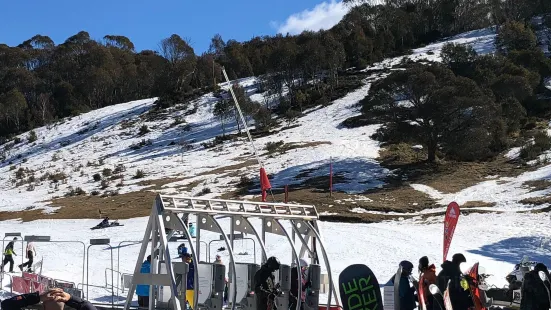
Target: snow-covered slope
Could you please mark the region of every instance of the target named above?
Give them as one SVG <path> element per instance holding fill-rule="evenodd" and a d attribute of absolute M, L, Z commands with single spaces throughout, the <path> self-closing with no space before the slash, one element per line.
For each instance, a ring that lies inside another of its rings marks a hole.
<path fill-rule="evenodd" d="M 29 133 L 19 135 L 23 143 L 3 145 L 7 159 L 0 167 L 0 211 L 16 211 L 32 208 L 52 209 L 47 206 L 53 198 L 63 196 L 73 188 L 79 187 L 89 194 L 95 192 L 101 194 L 110 191 L 125 193 L 152 188 L 142 181 L 172 178 L 169 183 L 162 186 L 162 192 L 169 194 L 195 195 L 207 189 L 211 191 L 206 197 L 214 197 L 233 190 L 241 177 L 257 177 L 258 165 L 252 153 L 252 147 L 245 138 L 226 142 L 213 148 L 205 148 L 203 144 L 224 133 L 220 122 L 212 113 L 217 98 L 211 92 L 184 106 L 175 106 L 165 115 L 155 117 L 153 112 L 155 98 L 115 105 L 63 120 L 53 125 L 36 129 L 38 141 L 28 143 Z M 280 188 L 285 185 L 303 183 L 306 179 L 329 175 L 329 161 L 333 162 L 334 173 L 343 177 L 344 181 L 335 184 L 335 190 L 356 194 L 383 185 L 382 179 L 390 172 L 379 165 L 375 159 L 379 151 L 379 144 L 370 138 L 379 126 L 373 125 L 350 129 L 340 126 L 341 122 L 360 113 L 356 104 L 368 93 L 370 82 L 384 75 L 377 73 L 367 78 L 364 85 L 327 106 L 313 109 L 293 123 L 289 129 L 283 121 L 272 135 L 255 138 L 255 144 L 260 153 L 260 158 L 272 178 L 273 188 Z M 523 186 L 523 182 L 545 178 L 551 168 L 545 167 L 537 171 L 524 174 L 520 178 L 489 180 L 456 193 L 444 195 L 422 184 L 413 184 L 413 188 L 426 193 L 443 205 L 452 200 L 496 202 L 500 210 L 515 210 L 527 208 L 518 203 L 521 199 L 547 195 L 549 190 L 534 192 Z M 417 61 L 440 61 L 440 50 L 445 43 L 470 44 L 481 54 L 494 52 L 495 29 L 488 28 L 469 32 L 417 49 L 410 55 L 386 60 L 366 70 L 394 67 L 406 59 Z M 263 103 L 269 101 L 265 94 L 258 92 L 256 77 L 238 80 L 253 100 Z M 119 167 L 123 180 L 117 179 L 103 185 L 93 179 L 93 175 Z M 264 148 L 268 143 L 282 140 L 292 148 L 284 153 L 269 154 Z M 225 133 L 237 133 L 236 123 L 233 119 L 225 125 Z M 141 125 L 147 125 L 151 132 L 138 135 Z M 146 176 L 139 179 L 132 178 L 141 169 Z M 515 157 L 519 149 L 513 149 L 507 156 Z M 228 84 L 223 83 L 221 88 L 228 90 Z"/>
<path fill-rule="evenodd" d="M 425 255 L 439 267 L 442 257 L 442 236 L 443 228 L 442 217 L 424 220 L 418 219 L 372 224 L 319 223 L 328 253 L 334 278 L 338 278 L 339 273 L 350 264 L 360 263 L 368 265 L 375 273 L 380 283 L 385 283 L 394 273 L 399 262 L 408 259 L 416 265 L 419 258 Z M 464 253 L 467 259 L 464 270 L 478 261 L 491 276 L 488 283 L 502 287 L 505 283 L 505 277 L 525 255 L 534 260 L 549 263 L 547 239 L 551 238 L 547 217 L 535 214 L 506 214 L 474 214 L 460 217 L 449 253 L 450 256 L 458 252 Z M 110 238 L 113 248 L 113 268 L 123 273 L 132 273 L 140 246 L 137 242 L 120 243 L 124 241 L 141 241 L 146 226 L 147 217 L 120 221 L 126 226 L 101 230 L 89 230 L 98 220 L 43 220 L 26 223 L 7 221 L 2 223 L 2 229 L 7 232 L 19 231 L 27 235 L 42 235 L 47 230 L 54 240 L 75 240 L 86 241 L 92 238 Z M 77 283 L 82 283 L 82 246 L 58 243 L 36 243 L 37 251 L 43 259 L 43 275 Z M 107 246 L 90 247 L 89 272 L 89 299 L 96 302 L 111 302 L 111 294 L 105 287 L 111 283 L 111 272 L 106 268 L 111 268 L 110 250 Z M 291 264 L 291 249 L 281 236 L 267 234 L 266 250 L 269 256 L 275 255 L 284 263 Z M 253 243 L 249 240 L 235 242 L 234 253 L 248 252 L 248 255 L 237 255 L 236 262 L 254 262 Z M 221 252 L 215 250 L 224 244 L 213 243 L 208 258 L 202 245 L 201 260 L 213 261 L 216 254 L 221 254 L 224 262 L 229 262 L 227 251 Z M 202 241 L 219 240 L 218 234 L 201 232 Z M 120 290 L 116 302 L 121 303 L 126 295 Z M 169 247 L 173 252 L 181 242 L 171 242 Z M 229 232 L 229 223 L 221 219 L 223 228 Z M 9 281 L 5 279 L 3 289 L 9 292 Z M 260 248 L 256 244 L 256 258 L 260 259 Z M 21 252 L 20 243 L 16 245 L 16 253 Z M 258 226 L 259 222 L 253 220 L 253 225 Z M 21 257 L 15 258 L 18 265 Z M 66 235 L 68 231 L 72 231 L 71 236 Z"/>

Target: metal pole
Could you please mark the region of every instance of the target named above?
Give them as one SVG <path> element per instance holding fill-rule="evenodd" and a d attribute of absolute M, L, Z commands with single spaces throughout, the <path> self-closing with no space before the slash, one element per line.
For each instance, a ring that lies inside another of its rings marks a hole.
<path fill-rule="evenodd" d="M 331 291 L 335 296 L 335 300 L 336 298 L 337 305 L 340 305 L 333 282 L 331 270 L 327 254 L 325 250 L 325 247 L 321 238 L 321 236 L 311 223 L 306 222 L 308 223 L 306 223 L 315 235 L 318 240 L 324 259 L 328 274 L 329 285 L 329 289 L 330 293 L 329 292 L 328 297 L 327 310 L 330 310 L 331 300 Z"/>
<path fill-rule="evenodd" d="M 229 89 L 234 101 L 236 108 L 237 109 L 244 127 L 245 131 L 246 132 L 253 149 L 253 152 L 261 168 L 265 168 L 259 156 L 255 145 L 253 139 L 251 135 L 245 118 L 244 117 L 236 97 L 233 88 L 233 86 L 230 81 L 228 77 L 224 67 L 222 67 L 222 71 L 225 78 L 229 86 Z M 271 189 L 271 188 L 267 190 L 269 190 L 272 197 L 272 201 L 276 202 L 275 201 L 275 198 Z"/>
<path fill-rule="evenodd" d="M 111 259 L 111 276 L 112 280 L 111 284 L 112 298 L 112 305 L 114 309 L 114 280 L 113 263 L 113 253 L 112 246 L 109 244 Z M 118 294 L 118 284 L 117 286 L 117 296 Z"/>

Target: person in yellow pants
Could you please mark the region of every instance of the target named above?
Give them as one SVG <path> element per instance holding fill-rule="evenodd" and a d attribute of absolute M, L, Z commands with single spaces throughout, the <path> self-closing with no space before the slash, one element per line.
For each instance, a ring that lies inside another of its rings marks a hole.
<path fill-rule="evenodd" d="M 189 265 L 189 271 L 187 277 L 186 295 L 186 299 L 192 309 L 194 306 L 194 266 L 191 254 L 187 253 L 187 249 L 185 249 L 182 254 L 182 260 Z"/>

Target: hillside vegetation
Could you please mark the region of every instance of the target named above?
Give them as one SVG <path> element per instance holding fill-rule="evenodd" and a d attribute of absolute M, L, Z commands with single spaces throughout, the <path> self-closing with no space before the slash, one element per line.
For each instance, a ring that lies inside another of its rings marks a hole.
<path fill-rule="evenodd" d="M 388 0 L 385 5 L 372 6 L 365 4 L 355 6 L 353 1 L 347 1 L 353 8 L 332 30 L 317 32 L 305 32 L 297 36 L 270 36 L 256 37 L 247 42 L 225 41 L 218 34 L 213 37 L 210 50 L 198 56 L 188 42 L 175 34 L 160 41 L 158 51 L 136 51 L 130 39 L 121 35 L 107 35 L 100 41 L 92 40 L 87 32 L 81 31 L 57 46 L 46 34 L 37 35 L 14 47 L 0 45 L 0 105 L 3 112 L 0 119 L 0 136 L 7 137 L 50 123 L 57 119 L 122 102 L 159 96 L 158 107 L 165 107 L 184 102 L 217 88 L 217 84 L 222 81 L 220 66 L 226 66 L 231 79 L 253 76 L 264 76 L 263 87 L 281 102 L 278 107 L 270 106 L 268 111 L 258 108 L 254 111 L 265 114 L 275 111 L 291 120 L 298 116 L 309 106 L 327 103 L 341 96 L 351 88 L 360 86 L 357 82 L 341 85 L 345 69 L 352 67 L 362 68 L 386 58 L 407 53 L 413 48 L 459 33 L 512 21 L 526 23 L 535 15 L 551 11 L 548 1 L 525 0 L 517 1 L 466 1 L 438 0 L 404 1 Z"/>

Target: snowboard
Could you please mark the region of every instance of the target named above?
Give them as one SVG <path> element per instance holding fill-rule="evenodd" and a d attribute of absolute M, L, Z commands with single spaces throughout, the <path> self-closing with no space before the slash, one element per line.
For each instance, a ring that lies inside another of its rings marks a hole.
<path fill-rule="evenodd" d="M 470 290 L 475 310 L 485 310 L 487 309 L 482 302 L 482 300 L 481 291 L 479 287 L 479 282 L 478 280 L 479 276 L 478 272 L 479 268 L 479 263 L 475 263 L 468 273 L 469 280 L 468 282 L 469 286 L 469 290 Z"/>
<path fill-rule="evenodd" d="M 125 226 L 122 224 L 120 224 L 116 222 L 114 222 L 112 223 L 108 226 L 100 226 L 99 224 L 89 229 L 92 229 L 90 230 L 103 229 L 113 227 Z"/>
<path fill-rule="evenodd" d="M 450 289 L 450 282 L 452 281 L 448 281 L 447 287 L 445 292 L 444 293 L 443 297 L 445 309 L 448 310 L 453 310 L 453 307 L 451 302 L 450 293 L 449 295 Z"/>
<path fill-rule="evenodd" d="M 366 309 L 375 310 L 383 310 L 383 302 L 378 281 L 370 268 L 365 265 L 359 264 L 351 265 L 344 269 L 339 276 L 339 287 L 340 295 L 344 310 Z"/>
<path fill-rule="evenodd" d="M 426 301 L 425 291 L 424 274 L 421 274 L 419 281 L 418 293 L 420 310 L 427 310 Z"/>
<path fill-rule="evenodd" d="M 394 309 L 396 310 L 400 310 L 400 302 L 399 289 L 400 279 L 402 271 L 402 267 L 400 265 L 399 267 L 394 278 Z"/>

